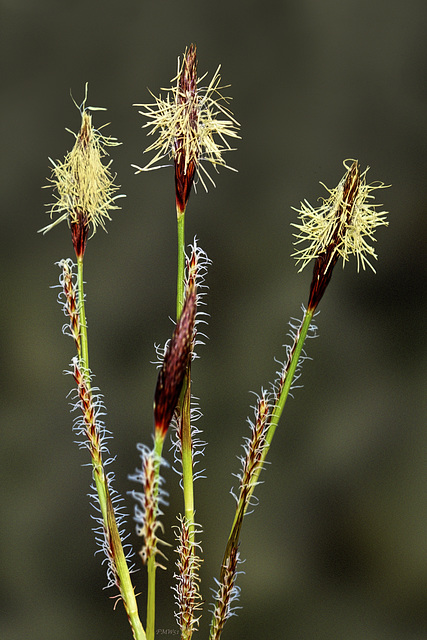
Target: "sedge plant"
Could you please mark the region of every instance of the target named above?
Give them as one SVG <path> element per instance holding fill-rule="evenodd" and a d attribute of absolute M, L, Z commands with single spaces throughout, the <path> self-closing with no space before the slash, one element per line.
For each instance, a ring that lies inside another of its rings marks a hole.
<path fill-rule="evenodd" d="M 172 164 L 174 172 L 177 234 L 176 317 L 174 331 L 164 347 L 156 347 L 159 372 L 154 394 L 152 445 L 146 442 L 138 444 L 142 465 L 130 478 L 142 487 L 131 492 L 135 502 L 136 533 L 144 539 L 138 553 L 147 570 L 147 590 L 137 598 L 132 578 L 133 556 L 126 546 L 121 498 L 113 487 L 114 475 L 107 469 L 112 460 L 107 445 L 111 435 L 103 421 L 105 410 L 90 367 L 83 274 L 83 265 L 87 244 L 99 227 L 104 228 L 120 197 L 107 150 L 118 144 L 116 138 L 104 136 L 91 122 L 96 108 L 87 106 L 87 89 L 79 109 L 81 124 L 72 149 L 62 161 L 54 161 L 50 182 L 56 198 L 49 208 L 53 221 L 41 230 L 43 234 L 64 220 L 69 226 L 76 262 L 67 258 L 60 261 L 60 300 L 68 320 L 63 330 L 74 339 L 76 353 L 69 368 L 75 382 L 73 409 L 78 413 L 73 425 L 83 449 L 88 449 L 92 466 L 93 499 L 98 525 L 95 536 L 106 554 L 108 582 L 122 602 L 135 640 L 153 640 L 156 632 L 156 571 L 169 563 L 164 545 L 170 545 L 160 519 L 167 503 L 162 474 L 164 444 L 171 433 L 175 468 L 180 472 L 183 495 L 183 513 L 178 513 L 175 534 L 177 558 L 174 575 L 175 616 L 181 640 L 190 640 L 198 629 L 203 605 L 200 580 L 202 526 L 196 522 L 194 482 L 199 475 L 196 464 L 205 444 L 195 422 L 202 414 L 191 392 L 192 368 L 196 346 L 204 341 L 199 325 L 207 320 L 202 308 L 206 291 L 205 279 L 210 261 L 195 239 L 186 252 L 185 221 L 190 195 L 196 184 L 214 184 L 208 166 L 230 168 L 223 155 L 232 150 L 230 141 L 239 139 L 239 124 L 228 107 L 229 99 L 223 96 L 219 66 L 209 83 L 197 74 L 197 48 L 192 44 L 184 53 L 171 87 L 147 104 L 137 105 L 154 142 L 145 150 L 154 154 L 144 167 L 134 165 L 137 174 Z M 245 439 L 237 490 L 235 512 L 215 583 L 208 640 L 219 640 L 227 619 L 234 614 L 239 591 L 237 583 L 242 526 L 259 479 L 290 391 L 299 377 L 306 354 L 304 347 L 306 339 L 317 334 L 313 319 L 338 261 L 344 265 L 354 254 L 358 268 L 372 267 L 377 256 L 372 245 L 376 228 L 388 224 L 380 205 L 373 203 L 374 191 L 384 187 L 384 183 L 368 184 L 357 160 L 344 161 L 345 175 L 316 209 L 304 200 L 296 210 L 299 220 L 295 224 L 295 259 L 301 270 L 313 262 L 313 277 L 301 321 L 290 321 L 291 341 L 273 383 L 257 395 L 249 435 Z M 145 598 L 145 617 L 139 613 Z"/>

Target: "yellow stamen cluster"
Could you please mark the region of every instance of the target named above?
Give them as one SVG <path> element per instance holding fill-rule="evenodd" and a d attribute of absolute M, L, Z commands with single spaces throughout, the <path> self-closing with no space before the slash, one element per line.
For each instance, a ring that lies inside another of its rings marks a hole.
<path fill-rule="evenodd" d="M 240 125 L 234 118 L 231 112 L 223 103 L 229 100 L 221 95 L 219 65 L 208 87 L 198 86 L 207 74 L 197 79 L 195 92 L 188 90 L 184 95 L 180 86 L 180 79 L 185 72 L 186 54 L 182 63 L 178 60 L 178 72 L 171 82 L 177 82 L 173 87 L 161 89 L 167 92 L 165 97 L 152 95 L 156 102 L 149 104 L 134 104 L 144 109 L 138 112 L 149 120 L 142 128 L 150 127 L 148 135 L 158 134 L 157 139 L 144 152 L 156 151 L 154 156 L 143 168 L 133 165 L 139 172 L 160 168 L 159 162 L 166 158 L 175 161 L 177 153 L 184 155 L 185 170 L 191 163 L 195 164 L 198 177 L 207 191 L 207 187 L 200 170 L 214 183 L 211 177 L 200 162 L 207 161 L 216 167 L 220 165 L 232 169 L 226 163 L 222 155 L 224 151 L 233 150 L 225 137 L 240 138 L 237 132 Z"/>
<path fill-rule="evenodd" d="M 321 183 L 330 194 L 328 198 L 322 199 L 323 203 L 320 207 L 314 208 L 308 201 L 301 202 L 301 209 L 293 209 L 298 212 L 301 222 L 291 224 L 299 230 L 295 235 L 297 245 L 303 242 L 309 243 L 303 248 L 296 251 L 293 255 L 296 259 L 297 264 L 302 263 L 300 271 L 313 259 L 318 258 L 330 245 L 334 244 L 333 254 L 339 253 L 343 260 L 343 267 L 351 254 L 356 255 L 358 269 L 367 265 L 375 272 L 369 258 L 377 259 L 377 255 L 369 241 L 375 242 L 374 233 L 376 227 L 389 224 L 386 219 L 387 211 L 376 211 L 381 205 L 371 203 L 373 190 L 388 187 L 381 182 L 368 185 L 366 181 L 366 175 L 369 167 L 359 175 L 357 164 L 353 160 L 350 167 L 345 160 L 346 173 L 336 188 L 330 189 Z M 356 182 L 354 190 L 349 188 L 349 180 L 352 176 L 352 171 Z M 349 189 L 354 193 L 349 200 L 348 195 Z"/>
<path fill-rule="evenodd" d="M 105 229 L 105 220 L 110 220 L 109 210 L 120 209 L 115 203 L 117 198 L 122 196 L 114 195 L 119 187 L 114 184 L 115 177 L 110 170 L 111 161 L 106 164 L 102 163 L 102 158 L 108 155 L 104 147 L 119 145 L 115 138 L 103 136 L 100 132 L 93 127 L 91 115 L 83 102 L 81 109 L 82 122 L 79 134 L 74 134 L 76 139 L 73 149 L 66 156 L 63 162 L 51 160 L 53 166 L 51 182 L 56 192 L 56 201 L 50 205 L 50 216 L 60 215 L 55 221 L 39 231 L 45 233 L 64 220 L 71 224 L 79 224 L 83 221 L 94 233 L 98 225 Z"/>

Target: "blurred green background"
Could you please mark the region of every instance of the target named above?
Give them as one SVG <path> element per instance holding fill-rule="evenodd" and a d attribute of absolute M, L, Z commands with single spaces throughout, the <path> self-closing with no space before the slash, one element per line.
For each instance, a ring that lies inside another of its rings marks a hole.
<path fill-rule="evenodd" d="M 150 442 L 152 400 L 156 377 L 153 342 L 164 343 L 171 331 L 169 316 L 174 314 L 176 239 L 172 169 L 134 176 L 131 163 L 143 164 L 147 139 L 134 103 L 145 102 L 175 75 L 177 58 L 191 41 L 197 43 L 200 75 L 222 64 L 222 75 L 243 135 L 229 161 L 239 172 L 219 171 L 216 189 L 191 195 L 186 237 L 196 236 L 213 261 L 208 277 L 209 339 L 193 369 L 194 389 L 205 415 L 199 423 L 209 444 L 203 463 L 208 479 L 197 483 L 197 518 L 204 528 L 203 597 L 210 602 L 233 512 L 232 486 L 254 392 L 274 379 L 274 356 L 282 360 L 290 316 L 299 316 L 308 294 L 310 271 L 298 274 L 291 258 L 293 209 L 305 197 L 312 203 L 340 180 L 345 157 L 372 166 L 367 178 L 394 185 L 378 195 L 390 215 L 390 228 L 377 231 L 378 273 L 356 273 L 355 263 L 335 272 L 317 318 L 320 337 L 310 343 L 300 388 L 289 402 L 273 444 L 255 512 L 246 518 L 242 540 L 241 611 L 225 627 L 223 639 L 245 638 L 403 640 L 427 638 L 427 467 L 425 310 L 427 130 L 426 38 L 427 10 L 424 0 L 209 2 L 158 0 L 87 1 L 1 0 L 2 101 L 1 330 L 1 416 L 0 637 L 4 640 L 102 639 L 131 638 L 121 605 L 113 612 L 114 591 L 103 591 L 105 570 L 95 549 L 88 493 L 90 473 L 87 456 L 74 443 L 67 398 L 73 380 L 63 374 L 73 355 L 73 342 L 60 334 L 64 318 L 56 301 L 57 261 L 73 254 L 68 231 L 64 223 L 43 237 L 35 232 L 48 222 L 44 204 L 51 201 L 51 193 L 41 189 L 50 173 L 48 157 L 61 159 L 74 142 L 66 127 L 77 132 L 80 120 L 69 93 L 80 103 L 88 80 L 90 105 L 108 107 L 107 114 L 95 114 L 95 123 L 112 122 L 107 131 L 124 142 L 112 152 L 118 182 L 127 196 L 110 225 L 89 242 L 85 269 L 91 364 L 108 409 L 107 424 L 114 432 L 116 485 L 131 512 L 129 475 L 139 463 L 135 442 Z M 174 552 L 169 550 L 169 571 L 159 573 L 158 637 L 176 637 L 170 587 Z M 172 542 L 171 526 L 182 506 L 174 472 L 166 472 L 171 505 L 165 514 L 166 538 Z M 206 639 L 209 619 L 206 606 L 199 636 Z M 138 592 L 145 592 L 145 572 L 135 574 Z M 130 517 L 131 543 L 138 544 Z"/>

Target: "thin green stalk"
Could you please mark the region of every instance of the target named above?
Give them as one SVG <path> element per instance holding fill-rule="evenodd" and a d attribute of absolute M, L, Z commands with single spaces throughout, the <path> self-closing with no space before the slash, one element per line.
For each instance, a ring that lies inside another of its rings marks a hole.
<path fill-rule="evenodd" d="M 189 525 L 190 537 L 190 542 L 194 541 L 194 503 L 193 470 L 193 458 L 191 432 L 191 363 L 189 364 L 183 386 L 183 392 L 180 399 L 180 406 L 182 426 L 181 445 L 182 464 L 183 474 L 183 488 L 185 516 Z M 177 321 L 181 314 L 184 303 L 185 293 L 185 211 L 177 216 L 177 237 L 178 241 L 177 274 Z"/>
<path fill-rule="evenodd" d="M 289 364 L 283 386 L 277 399 L 271 415 L 270 424 L 266 437 L 267 446 L 262 461 L 264 461 L 271 443 L 291 388 L 293 379 L 308 331 L 314 314 L 314 310 L 306 310 L 299 330 L 295 338 L 291 353 Z"/>
<path fill-rule="evenodd" d="M 299 330 L 295 338 L 287 365 L 286 374 L 271 414 L 270 423 L 266 436 L 266 444 L 263 450 L 260 462 L 251 479 L 250 487 L 245 488 L 241 491 L 229 537 L 227 543 L 221 570 L 220 583 L 224 574 L 224 567 L 232 549 L 237 549 L 244 515 L 250 502 L 250 498 L 256 485 L 280 418 L 282 414 L 292 383 L 292 382 L 303 347 L 314 312 L 313 310 L 307 310 L 305 314 Z M 211 630 L 212 633 L 214 621 L 213 619 Z"/>
<path fill-rule="evenodd" d="M 184 304 L 185 280 L 185 211 L 177 216 L 177 238 L 178 242 L 177 263 L 177 299 L 176 316 L 178 321 Z"/>
<path fill-rule="evenodd" d="M 86 380 L 90 386 L 89 377 L 89 361 L 88 348 L 87 327 L 85 309 L 84 289 L 83 268 L 83 256 L 77 258 L 78 274 L 77 272 L 78 295 L 78 300 L 79 304 L 78 308 L 80 320 L 80 330 L 81 352 L 79 355 L 83 363 L 86 373 L 87 371 Z"/>
<path fill-rule="evenodd" d="M 189 525 L 189 531 L 190 541 L 194 542 L 194 498 L 193 475 L 193 461 L 190 414 L 191 408 L 190 365 L 186 374 L 188 383 L 185 387 L 182 408 L 182 457 L 183 479 L 183 487 L 185 516 L 186 520 Z"/>
<path fill-rule="evenodd" d="M 91 446 L 91 454 L 94 480 L 97 492 L 104 527 L 108 537 L 109 552 L 113 561 L 119 589 L 135 640 L 146 640 L 146 635 L 138 614 L 138 609 L 135 595 L 115 516 L 104 468 L 99 442 L 99 434 L 95 435 Z M 87 331 L 83 282 L 83 257 L 79 257 L 78 262 L 78 275 L 77 279 L 78 293 L 78 309 L 80 321 L 80 336 L 81 352 L 79 356 L 85 382 L 88 391 L 91 397 Z"/>
<path fill-rule="evenodd" d="M 250 499 L 263 466 L 266 457 L 271 444 L 291 388 L 293 379 L 308 331 L 310 325 L 314 314 L 314 310 L 306 310 L 299 330 L 295 338 L 290 357 L 284 382 L 277 398 L 271 414 L 270 423 L 266 436 L 266 445 L 263 452 L 260 464 L 254 475 L 253 483 L 248 496 L 248 500 Z"/>

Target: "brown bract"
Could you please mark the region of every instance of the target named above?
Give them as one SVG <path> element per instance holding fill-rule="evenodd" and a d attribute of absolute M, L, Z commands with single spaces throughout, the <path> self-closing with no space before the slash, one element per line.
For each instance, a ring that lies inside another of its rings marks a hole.
<path fill-rule="evenodd" d="M 197 70 L 196 47 L 192 44 L 186 53 L 178 82 L 177 99 L 177 107 L 182 110 L 182 117 L 187 124 L 186 128 L 181 130 L 175 140 L 175 150 L 174 154 L 175 176 L 176 204 L 178 214 L 184 213 L 189 198 L 200 153 L 197 140 L 198 118 Z"/>

